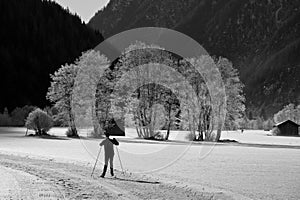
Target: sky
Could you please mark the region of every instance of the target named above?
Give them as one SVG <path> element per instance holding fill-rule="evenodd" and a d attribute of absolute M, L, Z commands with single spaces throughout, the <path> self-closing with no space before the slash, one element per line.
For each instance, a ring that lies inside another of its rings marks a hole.
<path fill-rule="evenodd" d="M 55 1 L 65 8 L 67 8 L 67 6 L 72 13 L 77 13 L 81 18 L 81 19 L 87 23 L 91 19 L 89 18 L 93 17 L 96 12 L 106 5 L 109 1 L 110 0 L 53 0 Z"/>

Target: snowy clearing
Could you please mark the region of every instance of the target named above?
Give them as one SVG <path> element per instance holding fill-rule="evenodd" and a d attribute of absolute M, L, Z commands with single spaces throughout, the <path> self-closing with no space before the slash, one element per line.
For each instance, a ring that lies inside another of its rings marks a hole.
<path fill-rule="evenodd" d="M 197 144 L 184 141 L 184 133 L 176 137 L 172 132 L 170 139 L 179 141 L 163 142 L 138 140 L 129 134 L 123 138 L 119 137 L 120 144 L 119 151 L 122 164 L 126 171 L 125 175 L 121 175 L 121 169 L 117 154 L 116 153 L 114 162 L 118 175 L 126 180 L 142 180 L 149 183 L 133 182 L 134 186 L 138 190 L 127 193 L 128 189 L 124 181 L 107 179 L 103 182 L 99 177 L 103 164 L 103 153 L 96 169 L 94 180 L 90 180 L 89 174 L 95 161 L 101 139 L 69 139 L 63 136 L 65 129 L 55 128 L 51 130 L 51 134 L 62 136 L 56 139 L 44 139 L 32 137 L 24 137 L 25 128 L 0 128 L 0 148 L 1 158 L 0 167 L 2 164 L 1 173 L 7 177 L 11 174 L 21 173 L 29 171 L 30 176 L 52 183 L 59 182 L 59 176 L 63 176 L 64 184 L 58 184 L 60 191 L 69 198 L 77 192 L 84 191 L 81 198 L 93 199 L 92 196 L 110 199 L 116 198 L 125 199 L 137 198 L 142 199 L 193 199 L 205 199 L 209 198 L 218 199 L 300 199 L 300 195 L 298 191 L 300 187 L 300 137 L 281 137 L 267 136 L 267 132 L 261 131 L 246 131 L 242 134 L 238 132 L 223 132 L 222 139 L 236 140 L 245 144 L 231 143 L 223 143 L 219 144 L 209 143 L 201 143 Z M 161 191 L 171 191 L 163 195 L 156 196 L 159 187 Z M 65 182 L 69 182 L 72 186 L 70 190 Z M 8 170 L 19 170 L 14 173 Z M 177 191 L 184 196 L 179 197 Z M 4 157 L 12 154 L 17 156 Z M 44 166 L 37 169 L 37 165 Z M 160 184 L 150 184 L 157 182 Z M 1 193 L 7 195 L 2 190 Z M 96 195 L 92 193 L 98 191 Z M 72 185 L 76 184 L 77 188 Z"/>

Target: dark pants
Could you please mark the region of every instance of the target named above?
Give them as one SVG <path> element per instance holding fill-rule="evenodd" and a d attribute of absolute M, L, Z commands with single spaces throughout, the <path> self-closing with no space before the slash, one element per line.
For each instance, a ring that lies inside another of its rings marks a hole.
<path fill-rule="evenodd" d="M 105 165 L 108 165 L 108 162 L 110 162 L 110 168 L 113 168 L 113 163 L 114 153 L 105 153 Z"/>

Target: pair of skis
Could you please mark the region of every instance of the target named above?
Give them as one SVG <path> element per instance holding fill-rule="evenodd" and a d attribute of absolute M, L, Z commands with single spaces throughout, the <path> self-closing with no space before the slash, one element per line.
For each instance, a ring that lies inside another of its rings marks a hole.
<path fill-rule="evenodd" d="M 94 172 L 99 158 L 101 153 L 102 147 L 101 145 L 100 148 L 98 152 L 96 160 L 92 171 L 91 176 L 92 177 Z M 119 160 L 122 171 L 122 174 L 124 174 L 124 172 L 122 162 L 120 158 L 118 147 L 116 147 Z"/>

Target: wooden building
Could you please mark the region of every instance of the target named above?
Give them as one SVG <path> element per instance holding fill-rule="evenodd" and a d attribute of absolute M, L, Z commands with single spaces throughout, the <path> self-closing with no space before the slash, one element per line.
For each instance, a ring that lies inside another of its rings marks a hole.
<path fill-rule="evenodd" d="M 124 120 L 116 120 L 112 119 L 111 121 L 110 119 L 109 125 L 110 123 L 110 127 L 105 129 L 105 130 L 109 132 L 111 136 L 125 136 L 125 125 Z"/>
<path fill-rule="evenodd" d="M 276 135 L 287 136 L 299 136 L 299 125 L 296 123 L 290 120 L 286 120 L 286 121 L 281 122 L 277 124 L 275 124 L 275 126 L 278 130 Z"/>

